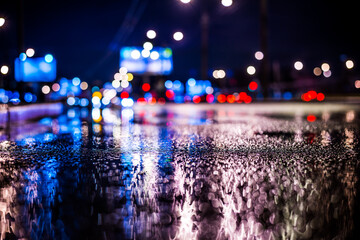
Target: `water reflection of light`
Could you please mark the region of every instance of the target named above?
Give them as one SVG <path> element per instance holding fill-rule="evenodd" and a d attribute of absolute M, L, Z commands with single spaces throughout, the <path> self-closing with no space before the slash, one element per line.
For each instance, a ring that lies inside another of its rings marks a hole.
<path fill-rule="evenodd" d="M 324 146 L 328 146 L 331 142 L 331 137 L 328 131 L 324 130 L 322 131 L 321 132 L 321 144 Z"/>
<path fill-rule="evenodd" d="M 121 119 L 122 123 L 128 123 L 133 120 L 134 116 L 134 111 L 132 109 L 128 108 L 124 109 L 121 112 Z"/>
<path fill-rule="evenodd" d="M 93 124 L 93 132 L 96 134 L 100 134 L 102 130 L 102 126 L 99 124 Z"/>
<path fill-rule="evenodd" d="M 322 116 L 322 120 L 325 122 L 327 122 L 330 118 L 330 113 L 326 112 L 323 112 Z"/>
<path fill-rule="evenodd" d="M 345 146 L 351 149 L 355 148 L 354 147 L 354 131 L 352 130 L 347 129 L 349 128 L 345 128 L 345 135 L 346 137 L 345 142 Z"/>
<path fill-rule="evenodd" d="M 355 112 L 353 111 L 348 111 L 346 114 L 346 122 L 350 122 L 354 121 L 355 117 Z"/>

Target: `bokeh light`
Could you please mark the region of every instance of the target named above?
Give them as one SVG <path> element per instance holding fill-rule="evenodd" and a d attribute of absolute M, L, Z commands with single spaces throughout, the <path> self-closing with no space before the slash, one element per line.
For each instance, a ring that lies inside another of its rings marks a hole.
<path fill-rule="evenodd" d="M 50 63 L 52 62 L 54 58 L 53 59 L 53 55 L 49 54 L 47 54 L 47 56 L 46 54 L 44 58 L 45 62 Z"/>
<path fill-rule="evenodd" d="M 257 51 L 255 54 L 255 58 L 258 60 L 262 60 L 264 58 L 264 54 L 260 51 Z"/>
<path fill-rule="evenodd" d="M 330 65 L 327 63 L 323 63 L 321 66 L 321 70 L 324 72 L 326 72 L 330 70 Z"/>
<path fill-rule="evenodd" d="M 254 66 L 248 66 L 247 69 L 247 73 L 250 75 L 254 75 L 256 72 L 256 70 Z"/>
<path fill-rule="evenodd" d="M 149 51 L 152 50 L 153 46 L 154 45 L 150 42 L 145 42 L 143 45 L 143 47 L 144 49 Z"/>
<path fill-rule="evenodd" d="M 56 83 L 55 83 L 52 85 L 52 89 L 54 92 L 58 92 L 60 89 L 60 84 Z"/>
<path fill-rule="evenodd" d="M 159 59 L 160 56 L 158 52 L 156 51 L 152 51 L 150 54 L 150 58 L 153 60 L 155 60 Z"/>
<path fill-rule="evenodd" d="M 6 20 L 5 19 L 1 17 L 0 20 L 0 27 L 2 27 L 5 23 Z"/>
<path fill-rule="evenodd" d="M 73 85 L 76 86 L 80 85 L 81 81 L 78 77 L 74 77 L 72 80 Z"/>
<path fill-rule="evenodd" d="M 150 84 L 148 83 L 144 83 L 142 86 L 142 90 L 146 92 L 150 90 Z"/>
<path fill-rule="evenodd" d="M 35 54 L 35 50 L 32 48 L 30 48 L 26 50 L 26 53 L 27 57 L 33 57 Z"/>
<path fill-rule="evenodd" d="M 345 63 L 345 64 L 348 69 L 352 69 L 354 66 L 354 62 L 351 60 L 347 60 Z"/>
<path fill-rule="evenodd" d="M 223 6 L 228 7 L 229 7 L 233 4 L 233 0 L 222 0 L 221 2 Z"/>
<path fill-rule="evenodd" d="M 220 69 L 222 70 L 218 70 L 217 73 L 217 77 L 220 79 L 225 78 L 226 74 L 224 70 Z"/>
<path fill-rule="evenodd" d="M 122 67 L 119 69 L 119 73 L 122 75 L 123 75 L 127 74 L 128 70 L 126 67 Z"/>
<path fill-rule="evenodd" d="M 140 51 L 135 49 L 135 51 L 134 49 L 131 53 L 131 57 L 136 60 L 140 58 L 141 54 Z"/>
<path fill-rule="evenodd" d="M 150 39 L 154 39 L 156 36 L 157 35 L 155 31 L 153 30 L 148 30 L 146 34 L 146 36 Z"/>
<path fill-rule="evenodd" d="M 312 115 L 308 115 L 307 117 L 307 121 L 312 122 L 316 121 L 316 116 Z"/>
<path fill-rule="evenodd" d="M 250 91 L 254 91 L 257 90 L 258 86 L 257 82 L 253 81 L 251 83 L 250 81 L 248 88 Z"/>
<path fill-rule="evenodd" d="M 303 68 L 303 63 L 300 61 L 296 61 L 294 64 L 294 68 L 299 71 L 300 70 L 304 69 Z"/>
<path fill-rule="evenodd" d="M 359 89 L 360 87 L 360 80 L 356 80 L 355 83 L 355 88 Z"/>
<path fill-rule="evenodd" d="M 321 68 L 317 67 L 315 67 L 313 71 L 313 72 L 315 76 L 319 76 L 323 73 L 322 72 Z"/>
<path fill-rule="evenodd" d="M 317 98 L 318 101 L 324 101 L 325 97 L 326 96 L 322 93 L 318 93 L 316 98 Z"/>
<path fill-rule="evenodd" d="M 86 82 L 81 82 L 80 87 L 80 89 L 84 91 L 87 90 L 88 86 L 88 83 Z"/>
<path fill-rule="evenodd" d="M 41 90 L 42 90 L 42 93 L 46 95 L 47 94 L 49 94 L 51 90 L 49 86 L 48 85 L 44 85 Z"/>
<path fill-rule="evenodd" d="M 324 71 L 323 73 L 324 77 L 329 78 L 332 74 L 331 70 L 327 70 L 329 71 Z"/>
<path fill-rule="evenodd" d="M 173 35 L 174 40 L 179 41 L 181 41 L 182 40 L 184 36 L 182 32 L 175 32 Z"/>
<path fill-rule="evenodd" d="M 5 65 L 3 65 L 0 70 L 3 75 L 6 75 L 9 71 L 9 67 Z"/>

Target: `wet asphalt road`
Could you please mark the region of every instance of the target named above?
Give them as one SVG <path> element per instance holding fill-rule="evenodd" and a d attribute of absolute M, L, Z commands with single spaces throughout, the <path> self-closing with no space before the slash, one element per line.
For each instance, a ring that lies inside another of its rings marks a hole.
<path fill-rule="evenodd" d="M 360 111 L 356 105 L 324 104 L 254 104 L 239 107 L 235 105 L 198 105 L 139 106 L 132 109 L 103 111 L 101 123 L 91 122 L 91 111 L 70 109 L 65 114 L 54 119 L 45 119 L 30 125 L 13 126 L 9 135 L 2 134 L 0 139 L 0 239 L 32 238 L 37 239 L 359 239 L 360 216 L 359 181 L 359 161 Z"/>

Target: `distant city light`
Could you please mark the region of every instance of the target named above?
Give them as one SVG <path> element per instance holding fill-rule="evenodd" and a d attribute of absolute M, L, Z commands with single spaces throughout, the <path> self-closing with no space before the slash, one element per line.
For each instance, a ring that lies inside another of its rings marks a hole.
<path fill-rule="evenodd" d="M 81 81 L 78 77 L 74 77 L 72 80 L 73 85 L 76 86 L 80 85 Z"/>
<path fill-rule="evenodd" d="M 29 103 L 30 101 L 31 103 L 33 99 L 33 95 L 31 93 L 27 92 L 26 94 L 25 92 L 24 99 L 25 101 Z"/>
<path fill-rule="evenodd" d="M 5 19 L 1 17 L 0 20 L 0 27 L 2 27 L 5 23 Z"/>
<path fill-rule="evenodd" d="M 205 92 L 208 94 L 213 94 L 214 90 L 213 87 L 209 86 L 207 88 L 206 86 Z"/>
<path fill-rule="evenodd" d="M 209 93 L 206 97 L 206 101 L 209 103 L 213 103 L 215 99 L 214 95 L 210 94 Z"/>
<path fill-rule="evenodd" d="M 312 115 L 308 115 L 307 117 L 307 121 L 312 122 L 314 122 L 316 120 L 316 116 Z"/>
<path fill-rule="evenodd" d="M 169 80 L 165 81 L 165 84 L 164 84 L 167 89 L 169 89 L 173 87 L 173 84 L 171 80 Z"/>
<path fill-rule="evenodd" d="M 127 88 L 129 86 L 129 82 L 125 80 L 123 80 L 120 85 L 121 85 L 122 88 Z"/>
<path fill-rule="evenodd" d="M 128 74 L 127 73 L 128 71 L 126 67 L 122 67 L 119 69 L 119 73 L 122 75 Z"/>
<path fill-rule="evenodd" d="M 247 73 L 250 75 L 254 75 L 256 72 L 256 70 L 254 66 L 248 66 L 247 69 Z"/>
<path fill-rule="evenodd" d="M 45 58 L 45 62 L 50 63 L 52 62 L 54 58 L 53 59 L 53 55 L 49 54 L 47 54 L 46 56 L 45 54 L 44 60 Z"/>
<path fill-rule="evenodd" d="M 113 80 L 112 82 L 112 86 L 115 88 L 119 88 L 120 86 L 120 81 L 118 80 Z"/>
<path fill-rule="evenodd" d="M 132 98 L 126 98 L 121 100 L 121 105 L 124 107 L 132 107 L 134 103 L 134 102 Z"/>
<path fill-rule="evenodd" d="M 317 93 L 317 97 L 316 97 L 318 101 L 323 101 L 325 99 L 325 95 L 322 93 Z"/>
<path fill-rule="evenodd" d="M 360 87 L 360 80 L 356 80 L 355 83 L 355 88 L 359 89 Z"/>
<path fill-rule="evenodd" d="M 212 75 L 214 75 L 212 76 L 216 79 L 220 79 L 225 78 L 226 74 L 226 73 L 225 71 L 220 69 L 221 70 L 214 70 Z"/>
<path fill-rule="evenodd" d="M 191 0 L 179 0 L 183 3 L 186 4 L 191 2 Z"/>
<path fill-rule="evenodd" d="M 26 53 L 27 57 L 33 57 L 35 54 L 35 50 L 31 48 L 30 48 L 26 50 Z"/>
<path fill-rule="evenodd" d="M 153 44 L 150 42 L 146 42 L 143 44 L 143 48 L 149 51 L 153 48 Z"/>
<path fill-rule="evenodd" d="M 300 70 L 304 69 L 303 68 L 303 63 L 300 61 L 296 61 L 294 64 L 294 68 L 299 71 Z"/>
<path fill-rule="evenodd" d="M 253 81 L 249 83 L 248 89 L 253 92 L 253 91 L 257 90 L 258 86 L 258 84 L 254 81 Z"/>
<path fill-rule="evenodd" d="M 124 92 L 121 93 L 120 96 L 122 99 L 127 98 L 129 97 L 129 93 L 124 91 Z"/>
<path fill-rule="evenodd" d="M 25 61 L 27 57 L 28 56 L 24 53 L 20 53 L 19 57 L 20 61 Z"/>
<path fill-rule="evenodd" d="M 80 106 L 84 107 L 88 106 L 89 102 L 89 100 L 85 98 L 82 98 L 80 101 Z"/>
<path fill-rule="evenodd" d="M 182 40 L 184 36 L 182 32 L 175 32 L 173 36 L 174 40 L 179 41 L 181 41 Z"/>
<path fill-rule="evenodd" d="M 67 104 L 71 106 L 73 106 L 75 103 L 76 102 L 74 97 L 68 97 L 67 100 Z"/>
<path fill-rule="evenodd" d="M 231 0 L 222 0 L 221 2 L 223 6 L 228 7 L 232 5 L 233 3 L 233 1 Z"/>
<path fill-rule="evenodd" d="M 136 60 L 140 58 L 141 54 L 138 50 L 133 50 L 131 53 L 131 57 Z"/>
<path fill-rule="evenodd" d="M 159 59 L 160 56 L 158 52 L 156 51 L 152 51 L 150 55 L 150 57 L 152 60 L 156 60 Z"/>
<path fill-rule="evenodd" d="M 190 87 L 194 87 L 196 84 L 196 80 L 193 78 L 189 78 L 191 79 L 188 79 L 187 83 Z"/>
<path fill-rule="evenodd" d="M 345 64 L 348 69 L 352 69 L 354 66 L 354 62 L 351 60 L 347 60 L 345 63 Z"/>
<path fill-rule="evenodd" d="M 101 99 L 97 96 L 93 96 L 91 101 L 92 101 L 93 104 L 96 105 L 100 103 L 101 101 Z"/>
<path fill-rule="evenodd" d="M 132 73 L 127 73 L 127 77 L 128 77 L 127 81 L 132 81 L 134 77 Z"/>
<path fill-rule="evenodd" d="M 264 54 L 260 51 L 257 51 L 255 54 L 255 58 L 258 60 L 262 60 L 264 58 Z"/>
<path fill-rule="evenodd" d="M 49 86 L 48 85 L 44 85 L 41 90 L 42 90 L 42 93 L 46 95 L 47 94 L 49 94 L 51 90 Z"/>
<path fill-rule="evenodd" d="M 142 86 L 142 90 L 146 92 L 150 90 L 150 84 L 148 83 L 144 83 Z"/>
<path fill-rule="evenodd" d="M 148 58 L 150 55 L 150 51 L 146 49 L 143 49 L 141 52 L 142 57 L 144 58 Z"/>
<path fill-rule="evenodd" d="M 153 30 L 148 30 L 146 34 L 146 36 L 150 39 L 154 39 L 156 36 L 157 35 L 155 31 Z"/>
<path fill-rule="evenodd" d="M 201 98 L 199 96 L 195 95 L 193 98 L 193 102 L 196 104 L 200 103 L 201 102 Z"/>
<path fill-rule="evenodd" d="M 225 78 L 226 74 L 224 70 L 220 69 L 222 70 L 218 70 L 217 75 L 218 78 L 220 79 Z"/>
<path fill-rule="evenodd" d="M 122 77 L 122 74 L 118 72 L 119 73 L 115 73 L 114 75 L 114 79 L 120 81 Z"/>
<path fill-rule="evenodd" d="M 313 71 L 314 75 L 316 76 L 320 76 L 322 74 L 322 70 L 318 67 L 315 67 Z"/>
<path fill-rule="evenodd" d="M 88 83 L 86 82 L 81 82 L 80 87 L 80 89 L 84 91 L 87 90 L 88 86 Z"/>
<path fill-rule="evenodd" d="M 3 65 L 0 70 L 3 75 L 6 75 L 9 71 L 9 67 L 5 65 Z"/>
<path fill-rule="evenodd" d="M 218 77 L 218 70 L 214 70 L 212 76 L 213 74 L 213 76 L 216 80 Z"/>
<path fill-rule="evenodd" d="M 331 70 L 327 70 L 329 71 L 324 71 L 323 73 L 324 77 L 329 78 L 332 74 Z"/>
<path fill-rule="evenodd" d="M 323 63 L 321 66 L 322 71 L 325 72 L 329 71 L 330 69 L 330 65 L 327 63 Z"/>
<path fill-rule="evenodd" d="M 58 92 L 60 89 L 60 85 L 58 83 L 54 83 L 52 86 L 52 90 L 55 92 Z"/>

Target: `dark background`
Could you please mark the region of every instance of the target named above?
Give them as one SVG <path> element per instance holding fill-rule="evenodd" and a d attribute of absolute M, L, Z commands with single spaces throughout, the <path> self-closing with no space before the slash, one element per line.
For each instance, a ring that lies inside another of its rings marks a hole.
<path fill-rule="evenodd" d="M 42 56 L 47 53 L 52 53 L 58 62 L 58 76 L 71 78 L 77 76 L 86 81 L 111 81 L 119 65 L 119 50 L 120 46 L 141 45 L 146 39 L 145 34 L 148 29 L 154 29 L 159 34 L 154 44 L 173 47 L 174 56 L 174 73 L 168 78 L 184 80 L 189 76 L 200 77 L 200 49 L 201 35 L 200 24 L 201 0 L 194 0 L 186 6 L 177 0 L 129 0 L 76 1 L 72 0 L 54 1 L 35 0 L 37 1 L 25 1 L 24 14 L 24 48 L 35 48 L 36 55 Z M 356 67 L 360 53 L 359 48 L 358 19 L 359 9 L 355 7 L 354 1 L 335 2 L 322 0 L 304 1 L 268 0 L 269 34 L 269 54 L 271 62 L 277 62 L 285 67 L 290 66 L 297 60 L 304 61 L 304 71 L 311 73 L 313 68 L 325 61 L 329 62 L 335 75 L 337 69 L 341 64 L 341 56 L 345 55 L 354 61 Z M 210 69 L 222 68 L 234 71 L 244 71 L 248 65 L 255 63 L 254 53 L 260 49 L 259 1 L 249 0 L 234 0 L 234 4 L 228 8 L 223 7 L 220 0 L 207 0 L 210 9 L 209 64 Z M 0 64 L 13 65 L 14 58 L 18 56 L 17 46 L 18 0 L 1 2 L 0 15 L 6 18 L 6 23 L 0 30 Z M 172 34 L 178 30 L 184 32 L 184 40 L 180 42 L 172 41 Z"/>

